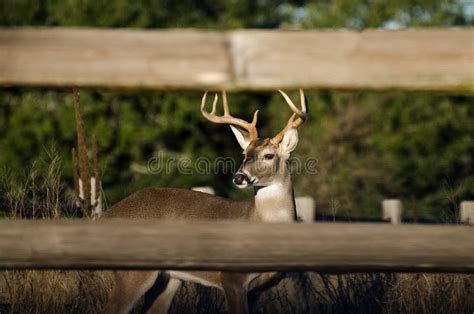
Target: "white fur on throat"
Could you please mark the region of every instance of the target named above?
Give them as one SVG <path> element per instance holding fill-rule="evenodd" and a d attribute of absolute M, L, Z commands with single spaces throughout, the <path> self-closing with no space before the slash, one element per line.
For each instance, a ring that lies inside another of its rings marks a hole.
<path fill-rule="evenodd" d="M 256 211 L 259 218 L 266 222 L 289 222 L 293 221 L 293 217 L 292 213 L 293 209 L 293 203 L 292 196 L 288 190 L 288 187 L 280 183 L 276 183 L 259 189 L 255 197 L 255 201 Z"/>

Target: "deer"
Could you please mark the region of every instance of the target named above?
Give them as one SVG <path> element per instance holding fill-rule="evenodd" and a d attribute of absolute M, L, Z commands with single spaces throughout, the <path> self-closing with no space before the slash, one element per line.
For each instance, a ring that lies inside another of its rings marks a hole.
<path fill-rule="evenodd" d="M 301 110 L 296 106 L 285 92 L 278 90 L 293 112 L 284 128 L 272 138 L 259 138 L 256 125 L 258 110 L 254 114 L 251 122 L 230 115 L 225 89 L 222 93 L 223 115 L 217 115 L 218 93 L 214 98 L 211 112 L 207 112 L 206 105 L 207 90 L 203 95 L 200 109 L 204 118 L 213 123 L 229 125 L 238 143 L 243 150 L 244 159 L 241 165 L 233 176 L 233 183 L 239 188 L 254 187 L 254 200 L 234 200 L 186 189 L 150 187 L 140 190 L 120 201 L 109 209 L 101 219 L 125 218 L 156 219 L 186 219 L 237 220 L 267 222 L 296 222 L 296 208 L 289 162 L 290 153 L 295 149 L 298 142 L 298 129 L 306 120 L 309 112 L 307 99 L 302 89 L 299 89 Z M 115 286 L 111 292 L 104 313 L 128 313 L 136 304 L 141 297 L 145 298 L 142 313 L 167 313 L 176 292 L 184 280 L 220 289 L 224 294 L 229 313 L 248 313 L 248 293 L 263 287 L 275 285 L 282 277 L 281 273 L 272 272 L 264 273 L 242 273 L 215 271 L 114 271 Z"/>

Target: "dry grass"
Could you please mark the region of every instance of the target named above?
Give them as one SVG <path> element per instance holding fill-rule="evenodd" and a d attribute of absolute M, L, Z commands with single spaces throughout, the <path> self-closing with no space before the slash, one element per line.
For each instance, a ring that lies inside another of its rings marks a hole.
<path fill-rule="evenodd" d="M 386 313 L 474 313 L 474 275 L 418 274 L 413 275 L 405 274 L 401 274 L 396 283 L 391 289 L 386 302 Z"/>
<path fill-rule="evenodd" d="M 253 313 L 408 313 L 471 313 L 474 309 L 474 276 L 470 275 L 418 274 L 353 274 L 334 276 L 321 275 L 316 273 L 293 273 L 271 291 L 261 295 L 253 310 Z"/>
<path fill-rule="evenodd" d="M 14 218 L 47 219 L 57 219 L 64 215 L 61 212 L 61 205 L 72 203 L 72 200 L 66 200 L 64 193 L 64 185 L 62 181 L 62 176 L 63 164 L 54 146 L 47 151 L 48 158 L 34 163 L 22 174 L 14 173 L 11 169 L 5 168 L 0 169 L 0 194 L 7 202 L 6 209 L 10 217 Z"/>
<path fill-rule="evenodd" d="M 98 313 L 107 299 L 108 292 L 112 286 L 112 282 L 110 272 L 76 271 L 7 271 L 3 272 L 2 277 L 3 284 L 1 285 L 3 298 L 9 313 Z"/>
<path fill-rule="evenodd" d="M 249 297 L 253 313 L 472 313 L 474 309 L 474 275 L 450 274 L 364 274 L 326 275 L 311 272 L 307 273 L 290 273 L 276 286 L 258 295 Z M 113 285 L 111 272 L 87 271 L 6 271 L 0 274 L 0 304 L 7 313 L 99 313 L 105 304 L 109 292 Z M 170 313 L 225 313 L 225 302 L 221 292 L 212 288 L 186 283 L 179 290 L 173 302 Z M 140 313 L 139 305 L 133 313 Z"/>
<path fill-rule="evenodd" d="M 367 274 L 323 275 L 310 272 L 308 273 L 290 273 L 276 286 L 251 299 L 252 313 L 472 313 L 474 309 L 474 275 L 448 274 Z M 171 313 L 216 313 L 225 312 L 224 300 L 222 294 L 215 289 L 200 287 L 191 284 L 187 284 L 182 287 L 176 297 L 171 308 Z"/>
<path fill-rule="evenodd" d="M 110 272 L 74 271 L 47 271 L 19 270 L 0 272 L 0 313 L 98 313 L 107 299 L 107 295 L 112 285 Z M 7 201 L 6 208 L 9 213 L 9 217 L 19 219 L 25 218 L 34 219 L 58 219 L 65 215 L 61 211 L 61 205 L 70 202 L 65 198 L 62 180 L 62 161 L 53 146 L 48 152 L 48 159 L 35 163 L 24 173 L 23 177 L 6 168 L 0 169 L 0 192 Z"/>

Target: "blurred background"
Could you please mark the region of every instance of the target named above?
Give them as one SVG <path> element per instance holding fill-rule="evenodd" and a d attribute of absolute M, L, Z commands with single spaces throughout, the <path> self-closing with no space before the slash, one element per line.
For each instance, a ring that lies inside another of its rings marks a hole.
<path fill-rule="evenodd" d="M 380 202 L 387 198 L 399 198 L 404 201 L 406 215 L 448 222 L 456 219 L 459 201 L 474 198 L 474 96 L 424 92 L 305 90 L 311 105 L 311 116 L 301 130 L 299 146 L 293 156 L 300 158 L 311 157 L 318 159 L 317 174 L 302 173 L 294 177 L 296 195 L 310 195 L 315 197 L 317 212 L 349 217 L 380 217 Z M 1 0 L 0 5 L 0 26 L 64 26 L 118 28 L 205 28 L 215 30 L 228 30 L 237 28 L 324 29 L 354 29 L 383 28 L 472 26 L 474 21 L 474 4 L 470 1 L 423 0 L 405 1 L 358 1 L 346 0 L 324 1 L 276 1 L 264 0 L 204 1 L 48 0 Z M 252 198 L 252 191 L 241 191 L 232 186 L 230 174 L 179 174 L 177 168 L 168 174 L 152 174 L 147 169 L 148 161 L 161 152 L 164 157 L 187 157 L 193 160 L 203 156 L 213 159 L 220 156 L 233 158 L 240 164 L 241 150 L 227 127 L 211 125 L 202 118 L 199 111 L 202 92 L 164 92 L 81 89 L 80 93 L 86 132 L 97 136 L 104 199 L 109 206 L 136 190 L 146 186 L 190 188 L 194 186 L 210 185 L 221 195 L 237 198 Z M 0 199 L 24 181 L 33 166 L 40 176 L 46 176 L 52 157 L 61 159 L 61 176 L 66 194 L 74 188 L 70 149 L 77 144 L 72 96 L 68 89 L 14 88 L 0 88 Z M 229 94 L 229 100 L 233 114 L 249 119 L 256 108 L 260 109 L 259 128 L 261 136 L 272 136 L 285 125 L 289 113 L 281 96 L 274 92 L 240 92 Z M 296 100 L 297 94 L 293 92 L 289 94 Z"/>

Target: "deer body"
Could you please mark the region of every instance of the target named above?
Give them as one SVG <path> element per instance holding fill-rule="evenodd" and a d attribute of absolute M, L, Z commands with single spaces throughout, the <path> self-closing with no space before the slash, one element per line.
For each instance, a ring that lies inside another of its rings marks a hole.
<path fill-rule="evenodd" d="M 146 219 L 238 219 L 245 220 L 249 219 L 254 206 L 253 201 L 236 201 L 192 190 L 172 188 L 146 188 L 136 192 L 115 205 L 105 213 L 104 218 L 123 218 Z M 179 202 L 175 201 L 179 198 Z"/>
<path fill-rule="evenodd" d="M 255 128 L 257 112 L 252 123 L 231 117 L 228 111 L 227 100 L 224 92 L 224 117 L 215 116 L 217 96 L 214 101 L 213 110 L 210 114 L 204 111 L 205 98 L 204 94 L 201 110 L 204 116 L 212 122 L 230 124 L 233 132 L 244 151 L 245 158 L 242 165 L 234 176 L 233 181 L 239 187 L 254 186 L 255 198 L 251 201 L 237 201 L 191 190 L 170 188 L 146 188 L 135 193 L 116 204 L 105 213 L 104 218 L 177 219 L 192 219 L 241 220 L 268 222 L 291 222 L 296 220 L 296 210 L 288 161 L 289 153 L 296 147 L 297 139 L 296 127 L 303 123 L 307 113 L 306 101 L 303 94 L 300 90 L 303 111 L 299 111 L 284 93 L 280 91 L 294 112 L 285 129 L 272 139 L 259 139 Z M 224 292 L 228 308 L 230 313 L 248 313 L 247 295 L 248 291 L 278 279 L 278 273 L 239 273 L 199 271 L 171 271 L 120 271 L 115 273 L 116 284 L 105 310 L 108 313 L 126 313 L 131 310 L 140 297 L 145 295 L 144 311 L 151 313 L 166 313 L 182 281 L 190 281 L 219 289 Z M 231 126 L 236 124 L 239 128 Z"/>

